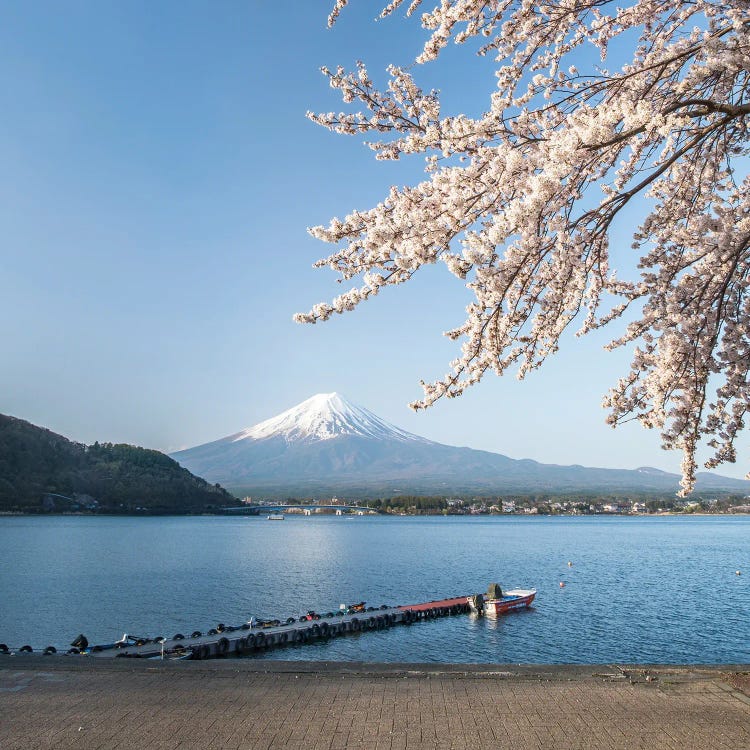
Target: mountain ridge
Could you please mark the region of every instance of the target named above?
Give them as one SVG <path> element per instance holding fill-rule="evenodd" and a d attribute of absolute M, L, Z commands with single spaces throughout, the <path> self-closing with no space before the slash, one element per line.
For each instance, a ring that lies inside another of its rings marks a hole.
<path fill-rule="evenodd" d="M 338 393 L 316 395 L 270 419 L 221 439 L 169 454 L 187 468 L 240 494 L 262 494 L 270 497 L 293 496 L 321 496 L 346 493 L 349 497 L 370 497 L 396 492 L 409 494 L 476 493 L 481 494 L 588 493 L 670 493 L 679 490 L 679 476 L 650 467 L 634 469 L 610 469 L 575 465 L 543 464 L 533 459 L 513 459 L 501 454 L 464 447 L 444 445 L 395 427 L 365 408 L 357 406 Z M 750 493 L 750 482 L 704 472 L 698 477 L 698 491 Z"/>

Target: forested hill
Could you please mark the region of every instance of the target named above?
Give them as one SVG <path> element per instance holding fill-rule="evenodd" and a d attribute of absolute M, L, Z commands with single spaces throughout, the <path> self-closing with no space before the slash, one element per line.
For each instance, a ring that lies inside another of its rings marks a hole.
<path fill-rule="evenodd" d="M 212 485 L 181 467 L 177 462 L 160 452 L 124 444 L 99 443 L 89 446 L 71 441 L 48 430 L 10 416 L 0 415 L 0 511 L 24 511 L 28 512 L 82 510 L 102 512 L 136 512 L 175 513 L 199 512 L 233 504 L 237 501 L 218 485 Z"/>

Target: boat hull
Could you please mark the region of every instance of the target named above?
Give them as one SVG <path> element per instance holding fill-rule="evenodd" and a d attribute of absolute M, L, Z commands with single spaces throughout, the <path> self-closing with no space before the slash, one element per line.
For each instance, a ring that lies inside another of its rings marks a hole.
<path fill-rule="evenodd" d="M 536 594 L 536 590 L 523 590 L 519 589 L 505 592 L 503 597 L 496 599 L 485 598 L 483 604 L 483 614 L 488 617 L 496 617 L 518 609 L 528 608 L 532 603 Z"/>

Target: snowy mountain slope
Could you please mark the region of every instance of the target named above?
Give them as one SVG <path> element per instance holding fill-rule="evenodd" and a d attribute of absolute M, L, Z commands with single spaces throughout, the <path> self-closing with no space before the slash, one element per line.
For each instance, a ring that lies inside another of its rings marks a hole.
<path fill-rule="evenodd" d="M 387 423 L 365 408 L 353 404 L 337 393 L 316 395 L 279 415 L 224 439 L 233 442 L 250 439 L 261 440 L 276 437 L 282 437 L 288 442 L 303 442 L 308 443 L 320 440 L 327 440 L 344 435 L 355 435 L 380 440 L 429 442 L 423 438 L 404 431 Z"/>
<path fill-rule="evenodd" d="M 268 496 L 346 494 L 351 497 L 397 492 L 421 494 L 450 493 L 492 494 L 496 493 L 629 492 L 676 492 L 679 476 L 647 467 L 631 470 L 608 469 L 542 464 L 528 459 L 515 460 L 499 454 L 437 443 L 397 428 L 335 393 L 319 394 L 277 416 L 222 439 L 172 454 L 173 458 L 194 473 L 241 494 L 264 494 Z M 698 479 L 698 489 L 750 493 L 750 483 L 703 472 Z"/>

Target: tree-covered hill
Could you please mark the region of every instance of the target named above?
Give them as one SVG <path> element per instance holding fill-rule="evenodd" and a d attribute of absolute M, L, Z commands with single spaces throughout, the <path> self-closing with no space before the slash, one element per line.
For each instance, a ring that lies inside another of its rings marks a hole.
<path fill-rule="evenodd" d="M 123 512 L 144 511 L 159 513 L 182 513 L 209 510 L 236 503 L 235 499 L 218 485 L 212 485 L 183 468 L 175 461 L 160 452 L 124 444 L 96 443 L 90 446 L 73 442 L 48 430 L 10 416 L 0 415 L 0 511 L 20 511 L 33 512 L 84 509 L 108 512 Z"/>

